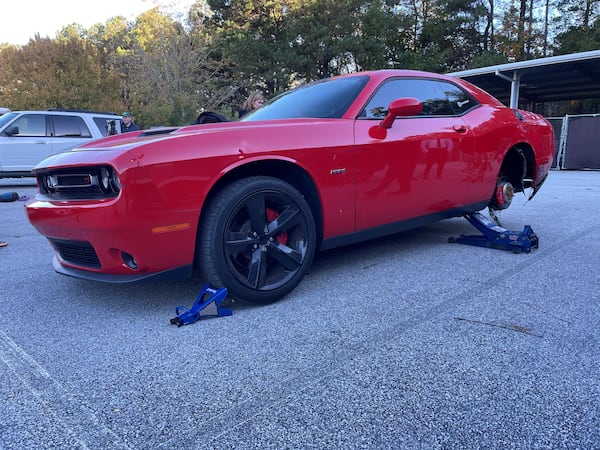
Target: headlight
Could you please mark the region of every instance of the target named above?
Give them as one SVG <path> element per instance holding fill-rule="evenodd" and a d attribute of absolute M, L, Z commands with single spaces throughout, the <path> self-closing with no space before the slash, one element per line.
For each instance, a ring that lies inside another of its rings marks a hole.
<path fill-rule="evenodd" d="M 121 184 L 118 175 L 115 170 L 112 170 L 111 173 L 111 181 L 113 188 L 116 193 L 120 192 L 121 188 Z"/>
<path fill-rule="evenodd" d="M 105 167 L 102 167 L 100 171 L 100 185 L 102 190 L 106 192 L 110 189 L 111 175 L 110 171 Z"/>
<path fill-rule="evenodd" d="M 111 192 L 116 194 L 120 193 L 121 185 L 118 175 L 112 167 L 105 166 L 101 167 L 98 178 L 98 183 L 101 191 L 107 193 Z"/>

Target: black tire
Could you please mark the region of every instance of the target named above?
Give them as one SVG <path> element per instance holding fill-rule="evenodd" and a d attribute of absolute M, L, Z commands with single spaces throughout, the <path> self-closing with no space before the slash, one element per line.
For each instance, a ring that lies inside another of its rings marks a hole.
<path fill-rule="evenodd" d="M 226 287 L 230 296 L 248 303 L 265 304 L 279 300 L 291 292 L 300 283 L 311 264 L 316 250 L 316 228 L 312 212 L 302 195 L 292 186 L 278 179 L 269 177 L 248 177 L 234 182 L 222 189 L 211 201 L 203 215 L 197 250 L 204 278 L 215 287 Z"/>

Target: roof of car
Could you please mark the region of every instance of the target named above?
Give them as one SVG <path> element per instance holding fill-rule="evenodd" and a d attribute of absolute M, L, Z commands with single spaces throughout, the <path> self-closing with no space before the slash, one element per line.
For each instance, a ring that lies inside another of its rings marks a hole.
<path fill-rule="evenodd" d="M 343 75 L 341 76 L 355 76 L 366 75 L 378 78 L 386 78 L 392 76 L 418 76 L 433 77 L 442 78 L 446 79 L 451 77 L 441 74 L 423 71 L 407 69 L 381 69 L 379 70 L 361 71 Z"/>
<path fill-rule="evenodd" d="M 25 113 L 32 114 L 79 114 L 95 115 L 108 116 L 113 116 L 120 117 L 118 113 L 108 112 L 86 110 L 66 109 L 61 109 L 53 108 L 45 110 L 30 110 L 10 111 L 12 112 L 21 114 Z"/>
<path fill-rule="evenodd" d="M 85 113 L 92 114 L 113 115 L 119 115 L 118 113 L 112 112 L 101 111 L 91 110 L 80 109 L 64 108 L 49 108 L 45 111 L 60 112 L 66 112 Z"/>
<path fill-rule="evenodd" d="M 457 78 L 442 74 L 431 72 L 406 69 L 382 69 L 378 70 L 364 71 L 340 75 L 333 78 L 360 76 L 370 76 L 371 82 L 378 83 L 388 78 L 398 77 L 417 78 L 429 78 L 454 82 L 458 80 Z"/>

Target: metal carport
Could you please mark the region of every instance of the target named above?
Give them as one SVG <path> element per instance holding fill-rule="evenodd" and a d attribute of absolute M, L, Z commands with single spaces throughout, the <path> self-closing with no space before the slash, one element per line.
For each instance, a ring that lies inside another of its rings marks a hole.
<path fill-rule="evenodd" d="M 528 102 L 540 103 L 553 101 L 600 98 L 600 50 L 590 51 L 497 65 L 451 73 L 449 75 L 464 79 L 482 88 L 510 107 L 517 107 L 519 103 Z"/>
<path fill-rule="evenodd" d="M 524 104 L 530 104 L 525 109 L 533 109 L 532 105 L 546 102 L 600 98 L 600 50 L 591 51 L 498 65 L 448 74 L 465 79 L 490 93 L 507 105 L 514 108 Z M 561 118 L 548 118 L 555 128 L 557 140 L 557 152 L 554 164 L 558 169 L 600 169 L 600 114 L 595 113 L 576 116 L 565 115 Z"/>

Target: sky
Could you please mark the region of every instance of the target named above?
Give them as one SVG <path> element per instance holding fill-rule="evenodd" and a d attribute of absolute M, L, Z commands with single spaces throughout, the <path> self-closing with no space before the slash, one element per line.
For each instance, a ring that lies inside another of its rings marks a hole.
<path fill-rule="evenodd" d="M 1 2 L 3 7 L 0 16 L 0 43 L 24 45 L 37 33 L 42 37 L 55 38 L 57 32 L 67 25 L 74 23 L 81 25 L 86 29 L 97 23 L 105 23 L 110 17 L 123 16 L 129 20 L 133 20 L 142 13 L 158 5 L 168 7 L 172 11 L 179 13 L 186 13 L 193 1 L 179 0 L 168 1 L 150 0 L 17 0 L 11 3 L 12 7 Z"/>

